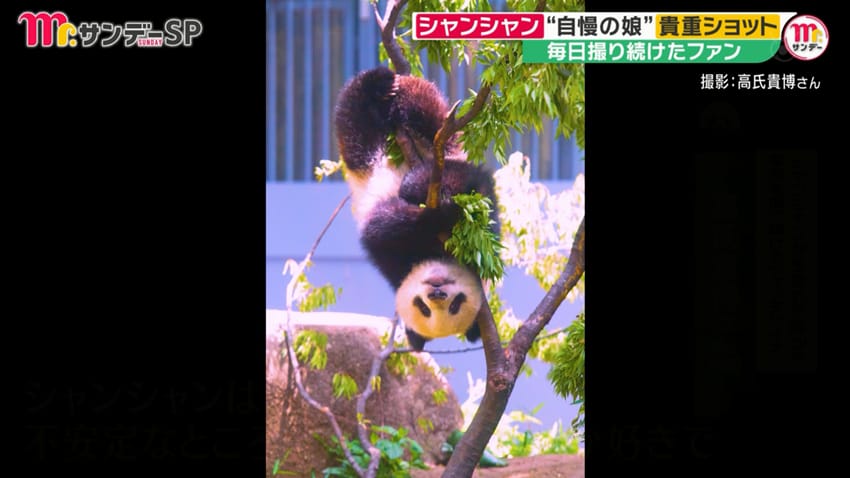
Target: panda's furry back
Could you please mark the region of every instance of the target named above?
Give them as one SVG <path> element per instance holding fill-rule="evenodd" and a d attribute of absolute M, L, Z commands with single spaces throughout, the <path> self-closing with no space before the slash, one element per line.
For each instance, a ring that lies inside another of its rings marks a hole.
<path fill-rule="evenodd" d="M 447 142 L 439 203 L 435 209 L 419 207 L 425 202 L 433 168 L 433 140 L 448 111 L 447 103 L 435 85 L 420 78 L 396 75 L 386 68 L 380 67 L 359 74 L 345 85 L 339 97 L 335 121 L 341 154 L 345 162 L 347 179 L 352 191 L 352 211 L 357 222 L 363 246 L 372 262 L 397 292 L 397 299 L 408 292 L 415 297 L 420 283 L 429 279 L 428 273 L 440 275 L 446 270 L 457 278 L 468 296 L 480 293 L 480 288 L 471 285 L 469 269 L 457 264 L 442 245 L 461 216 L 460 208 L 451 201 L 455 194 L 477 191 L 495 201 L 492 175 L 487 169 L 467 162 L 457 134 Z M 460 320 L 457 327 L 447 323 L 423 328 L 443 335 L 457 329 L 461 323 L 469 326 L 475 311 L 471 309 L 462 317 L 447 317 L 439 321 Z M 386 153 L 387 136 L 394 133 L 406 160 L 400 165 L 392 164 Z M 407 325 L 422 326 L 428 315 L 412 320 L 403 316 Z M 480 306 L 477 299 L 465 302 L 461 309 Z M 414 311 L 418 309 L 403 301 L 397 309 Z M 491 217 L 495 223 L 494 230 L 498 233 L 495 209 Z M 468 337 L 477 337 L 477 328 Z M 407 285 L 400 289 L 405 280 Z"/>

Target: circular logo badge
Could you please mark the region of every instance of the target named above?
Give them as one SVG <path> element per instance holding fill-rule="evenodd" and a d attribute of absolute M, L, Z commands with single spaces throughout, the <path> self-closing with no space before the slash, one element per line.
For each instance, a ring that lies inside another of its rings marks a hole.
<path fill-rule="evenodd" d="M 802 60 L 812 60 L 820 56 L 827 48 L 829 36 L 825 24 L 817 17 L 810 15 L 799 15 L 789 21 L 784 30 L 783 41 L 785 47 L 788 53 L 795 58 Z"/>

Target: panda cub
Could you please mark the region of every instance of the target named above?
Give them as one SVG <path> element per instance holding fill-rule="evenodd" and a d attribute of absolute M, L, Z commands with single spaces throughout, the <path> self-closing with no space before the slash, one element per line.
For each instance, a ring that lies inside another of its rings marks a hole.
<path fill-rule="evenodd" d="M 441 93 L 434 84 L 418 77 L 397 75 L 385 67 L 379 67 L 359 74 L 345 85 L 340 93 L 335 114 L 335 123 L 340 152 L 346 167 L 346 179 L 352 191 L 352 211 L 360 233 L 360 240 L 370 259 L 396 292 L 396 312 L 403 321 L 409 344 L 414 350 L 421 351 L 428 340 L 463 333 L 472 342 L 481 337 L 476 319 L 484 297 L 480 279 L 474 271 L 457 263 L 443 245 L 463 212 L 451 199 L 454 194 L 476 191 L 493 201 L 492 221 L 497 221 L 493 176 L 487 169 L 467 162 L 458 134 L 447 142 L 439 206 L 433 209 L 420 207 L 426 200 L 434 160 L 432 148 L 433 140 L 449 109 Z M 388 134 L 393 134 L 405 157 L 404 163 L 398 166 L 392 164 L 386 152 Z M 492 230 L 498 235 L 498 224 Z"/>

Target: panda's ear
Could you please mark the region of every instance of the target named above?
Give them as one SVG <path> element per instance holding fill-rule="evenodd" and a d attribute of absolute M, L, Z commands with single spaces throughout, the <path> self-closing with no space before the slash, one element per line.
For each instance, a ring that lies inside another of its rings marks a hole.
<path fill-rule="evenodd" d="M 423 350 L 424 346 L 427 341 L 428 340 L 411 329 L 412 328 L 407 327 L 405 331 L 409 344 L 412 349 L 417 352 L 421 352 Z"/>
<path fill-rule="evenodd" d="M 472 324 L 468 330 L 467 330 L 465 335 L 467 339 L 471 342 L 477 342 L 480 337 L 480 330 L 476 319 Z"/>

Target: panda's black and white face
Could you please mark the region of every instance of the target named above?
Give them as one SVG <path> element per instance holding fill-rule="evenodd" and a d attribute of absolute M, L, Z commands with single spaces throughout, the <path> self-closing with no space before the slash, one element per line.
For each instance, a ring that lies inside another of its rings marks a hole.
<path fill-rule="evenodd" d="M 423 336 L 430 339 L 465 333 L 473 323 L 481 306 L 481 294 L 480 281 L 471 271 L 452 262 L 433 260 L 417 264 L 403 281 L 396 294 L 396 310 L 407 326 Z"/>

